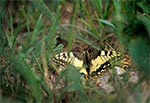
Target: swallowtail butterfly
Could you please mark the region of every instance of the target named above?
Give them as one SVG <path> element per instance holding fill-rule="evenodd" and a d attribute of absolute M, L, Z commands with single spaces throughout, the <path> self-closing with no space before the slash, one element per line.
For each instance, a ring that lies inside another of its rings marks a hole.
<path fill-rule="evenodd" d="M 54 60 L 55 64 L 60 65 L 64 67 L 68 64 L 70 64 L 74 66 L 78 69 L 79 69 L 80 72 L 86 79 L 90 79 L 89 78 L 101 75 L 101 73 L 107 70 L 110 65 L 114 62 L 123 58 L 123 56 L 119 53 L 115 51 L 102 50 L 104 51 L 99 51 L 97 55 L 96 55 L 93 59 L 90 55 L 88 51 L 82 53 L 74 52 L 63 52 L 58 54 L 53 57 L 53 62 Z"/>

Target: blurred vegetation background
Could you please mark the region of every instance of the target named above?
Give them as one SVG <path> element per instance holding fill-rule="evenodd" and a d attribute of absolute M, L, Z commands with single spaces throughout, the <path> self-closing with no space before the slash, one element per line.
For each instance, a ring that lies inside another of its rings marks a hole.
<path fill-rule="evenodd" d="M 0 82 L 0 102 L 40 102 L 61 102 L 77 102 L 81 103 L 86 102 L 100 103 L 107 102 L 112 103 L 116 102 L 121 103 L 126 103 L 130 102 L 135 103 L 150 103 L 150 83 L 149 79 L 150 69 L 150 5 L 150 0 L 75 0 L 24 0 L 17 0 L 13 1 L 3 0 L 0 3 Z M 72 67 L 67 67 L 66 71 L 62 72 L 59 76 L 55 74 L 50 61 L 53 56 L 61 51 L 77 51 L 82 52 L 85 50 L 92 52 L 95 50 L 103 50 L 105 49 L 117 50 L 122 53 L 128 53 L 132 59 L 134 67 L 139 71 L 139 82 L 135 84 L 131 84 L 126 82 L 120 83 L 116 81 L 111 82 L 115 85 L 115 92 L 110 94 L 100 90 L 96 87 L 92 87 L 88 84 L 83 84 L 78 71 Z M 67 83 L 62 89 L 61 85 L 63 85 L 62 80 Z"/>

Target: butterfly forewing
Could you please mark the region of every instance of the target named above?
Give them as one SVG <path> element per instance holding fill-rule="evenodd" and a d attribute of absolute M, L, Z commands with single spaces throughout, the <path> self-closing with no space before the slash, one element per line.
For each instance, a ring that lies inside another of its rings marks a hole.
<path fill-rule="evenodd" d="M 84 73 L 86 76 L 86 73 L 87 75 L 86 70 L 83 65 L 84 65 L 84 61 L 79 59 L 76 55 L 75 57 L 75 54 L 72 52 L 63 52 L 61 53 L 56 55 L 53 59 L 53 60 L 57 65 L 61 65 L 65 67 L 68 65 L 66 64 L 70 64 L 74 66 L 78 69 L 79 69 L 80 73 Z"/>

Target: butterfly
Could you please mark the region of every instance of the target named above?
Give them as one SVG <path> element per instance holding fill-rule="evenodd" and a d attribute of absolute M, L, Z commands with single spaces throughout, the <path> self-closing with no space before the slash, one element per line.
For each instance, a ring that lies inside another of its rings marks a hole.
<path fill-rule="evenodd" d="M 84 53 L 74 52 L 63 52 L 58 54 L 54 56 L 52 60 L 53 60 L 54 63 L 63 67 L 66 67 L 68 63 L 69 64 L 70 64 L 77 68 L 80 72 L 82 76 L 83 75 L 86 80 L 87 78 L 87 80 L 93 77 L 96 77 L 100 75 L 104 72 L 107 71 L 108 67 L 110 67 L 114 62 L 123 58 L 123 54 L 122 56 L 119 52 L 115 51 L 104 50 L 100 51 L 93 57 L 92 57 L 88 51 L 82 52 Z"/>

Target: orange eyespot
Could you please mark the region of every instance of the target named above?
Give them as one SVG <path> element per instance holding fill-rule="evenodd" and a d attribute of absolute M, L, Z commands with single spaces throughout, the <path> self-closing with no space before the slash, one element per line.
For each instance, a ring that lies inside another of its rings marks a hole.
<path fill-rule="evenodd" d="M 90 78 L 89 74 L 88 76 L 87 74 L 85 77 L 86 80 L 89 80 Z"/>
<path fill-rule="evenodd" d="M 82 77 L 84 77 L 87 81 L 89 78 L 89 76 L 83 73 L 80 73 Z"/>

